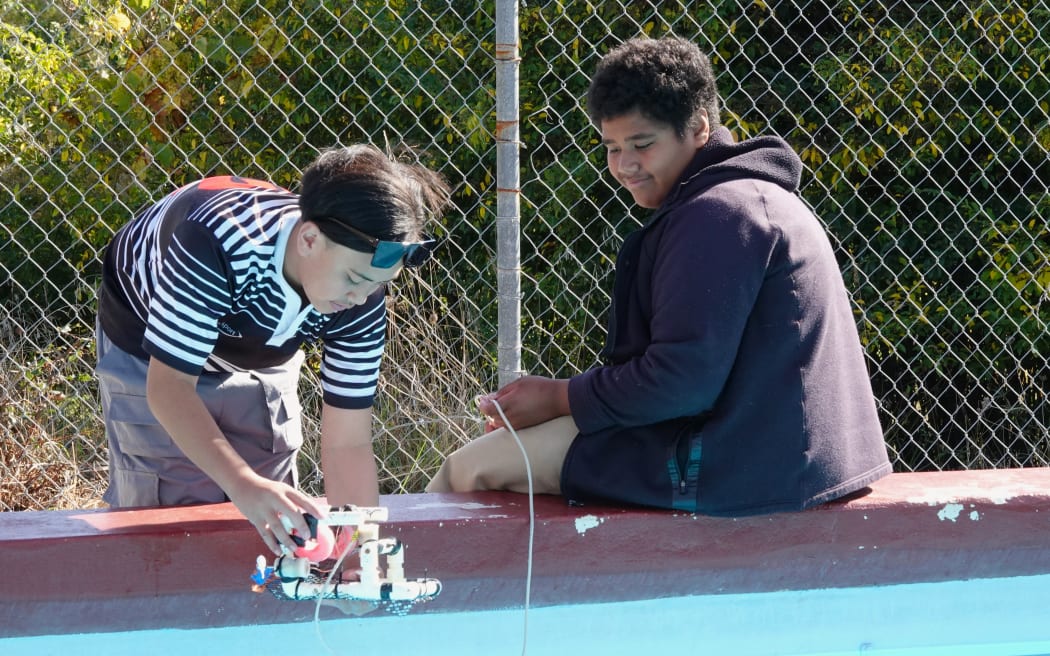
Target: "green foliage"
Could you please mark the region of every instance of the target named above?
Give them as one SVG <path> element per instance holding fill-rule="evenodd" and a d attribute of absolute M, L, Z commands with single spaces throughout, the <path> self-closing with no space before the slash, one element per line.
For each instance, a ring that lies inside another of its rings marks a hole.
<path fill-rule="evenodd" d="M 846 4 L 832 16 L 844 41 L 814 55 L 823 97 L 838 98 L 842 109 L 827 115 L 829 124 L 817 127 L 811 147 L 802 151 L 814 171 L 806 195 L 848 252 L 847 276 L 856 295 L 888 434 L 911 467 L 946 461 L 967 466 L 1047 463 L 1047 325 L 1050 320 L 1045 301 L 1050 277 L 1047 199 L 1050 84 L 1046 77 L 1048 12 L 1039 2 L 969 5 L 894 5 L 892 9 L 866 5 L 863 13 Z M 1031 435 L 1010 435 L 1002 415 L 1013 412 L 1012 425 L 1032 425 Z M 1032 452 L 1007 453 L 1017 437 L 1038 447 Z M 983 445 L 979 456 L 965 454 L 967 444 Z M 813 124 L 808 116 L 799 125 Z"/>
<path fill-rule="evenodd" d="M 713 57 L 725 103 L 724 123 L 740 137 L 776 132 L 790 141 L 808 166 L 802 193 L 831 230 L 855 302 L 888 436 L 905 468 L 1002 463 L 1013 441 L 1003 426 L 1032 426 L 1025 442 L 1047 448 L 1048 339 L 1050 90 L 1046 73 L 1050 19 L 1045 2 L 864 3 L 811 0 L 789 6 L 763 2 L 686 3 L 661 1 L 627 3 L 546 2 L 520 8 L 524 368 L 563 376 L 588 367 L 601 344 L 615 251 L 622 237 L 644 220 L 604 174 L 604 153 L 581 105 L 589 74 L 607 48 L 633 35 L 674 33 L 697 40 Z M 301 171 L 325 146 L 359 141 L 420 146 L 422 159 L 454 182 L 456 207 L 435 228 L 447 245 L 435 280 L 418 301 L 462 323 L 438 327 L 443 335 L 467 326 L 481 343 L 494 343 L 495 285 L 474 284 L 465 303 L 462 281 L 492 278 L 494 225 L 494 25 L 491 10 L 456 12 L 457 3 L 436 0 L 339 3 L 328 0 L 81 0 L 75 3 L 0 0 L 0 268 L 13 274 L 0 282 L 0 307 L 30 301 L 27 314 L 64 318 L 73 307 L 90 311 L 90 289 L 98 273 L 98 253 L 117 228 L 150 200 L 203 175 L 233 173 L 268 178 L 294 189 Z M 1016 463 L 1046 463 L 1046 452 L 1013 454 Z M 980 455 L 966 454 L 967 440 L 982 445 Z"/>
<path fill-rule="evenodd" d="M 491 138 L 485 127 L 492 110 L 492 95 L 478 79 L 488 76 L 485 37 L 491 30 L 490 17 L 468 17 L 473 32 L 465 32 L 463 20 L 436 1 L 404 20 L 390 2 L 362 2 L 345 9 L 340 3 L 228 2 L 162 2 L 129 7 L 99 0 L 64 15 L 53 7 L 54 21 L 23 11 L 5 12 L 4 35 L 14 46 L 4 51 L 2 79 L 14 92 L 4 102 L 0 167 L 5 173 L 4 191 L 19 190 L 9 198 L 0 198 L 0 222 L 27 247 L 0 246 L 0 259 L 10 271 L 27 250 L 52 264 L 45 284 L 34 269 L 0 287 L 3 299 L 33 296 L 42 312 L 60 306 L 73 281 L 97 274 L 97 251 L 134 212 L 175 187 L 205 175 L 232 173 L 268 178 L 294 189 L 301 170 L 323 147 L 364 140 L 395 146 L 402 142 L 423 147 L 423 162 L 447 172 L 456 184 L 458 171 L 492 170 Z M 460 185 L 460 215 L 476 212 L 492 179 L 472 175 L 468 185 Z M 80 270 L 64 270 L 60 253 Z M 47 30 L 60 24 L 70 25 L 56 34 Z M 435 24 L 423 25 L 428 16 L 441 16 Z"/>

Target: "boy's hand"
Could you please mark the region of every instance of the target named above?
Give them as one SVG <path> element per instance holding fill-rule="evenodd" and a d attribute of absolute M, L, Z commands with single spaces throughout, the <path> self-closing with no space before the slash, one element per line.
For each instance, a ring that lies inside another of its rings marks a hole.
<path fill-rule="evenodd" d="M 244 481 L 235 489 L 227 492 L 232 502 L 256 529 L 269 549 L 276 555 L 282 555 L 281 544 L 294 551 L 298 546 L 290 535 L 292 530 L 302 538 L 310 537 L 310 529 L 302 513 L 309 513 L 320 519 L 327 517 L 327 509 L 309 496 L 286 484 L 270 480 L 254 474 L 250 479 Z M 283 524 L 282 517 L 287 519 L 291 526 L 290 532 Z"/>
<path fill-rule="evenodd" d="M 495 409 L 495 406 L 492 401 L 496 398 L 497 393 L 493 392 L 488 394 L 475 397 L 475 403 L 484 418 L 484 432 L 488 433 L 501 427 L 502 421 Z"/>
<path fill-rule="evenodd" d="M 568 400 L 568 379 L 554 379 L 537 376 L 525 376 L 510 383 L 496 392 L 478 398 L 479 409 L 487 417 L 486 432 L 504 426 L 504 421 L 496 407 L 497 402 L 513 429 L 523 429 L 561 416 L 570 415 Z"/>

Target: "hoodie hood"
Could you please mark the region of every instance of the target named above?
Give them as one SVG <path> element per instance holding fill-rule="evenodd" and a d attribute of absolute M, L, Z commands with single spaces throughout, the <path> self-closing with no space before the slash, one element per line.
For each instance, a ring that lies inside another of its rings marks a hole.
<path fill-rule="evenodd" d="M 654 216 L 662 215 L 684 200 L 690 198 L 710 187 L 728 181 L 740 179 L 757 179 L 774 183 L 790 192 L 797 191 L 801 179 L 802 163 L 799 157 L 782 138 L 774 136 L 757 137 L 738 143 L 734 141 L 731 133 L 726 127 L 719 127 L 713 131 L 707 143 L 701 147 L 683 173 L 681 180 Z"/>

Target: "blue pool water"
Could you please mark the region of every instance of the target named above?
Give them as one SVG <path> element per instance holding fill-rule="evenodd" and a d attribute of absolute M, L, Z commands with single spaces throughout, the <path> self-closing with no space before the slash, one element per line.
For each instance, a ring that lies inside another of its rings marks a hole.
<path fill-rule="evenodd" d="M 646 656 L 654 654 L 701 654 L 717 656 L 1026 656 L 1050 654 L 1050 575 L 1042 576 L 886 586 L 882 587 L 683 597 L 647 601 L 531 608 L 524 653 L 534 656 Z M 256 656 L 286 654 L 357 656 L 425 654 L 429 656 L 516 655 L 523 653 L 524 611 L 520 608 L 476 613 L 417 613 L 402 617 L 391 616 L 339 619 L 291 624 L 192 630 L 169 629 L 120 633 L 49 636 L 0 640 L 2 656 L 140 656 L 144 654 L 169 654 L 183 656 Z M 304 608 L 304 615 L 312 615 L 312 606 Z"/>

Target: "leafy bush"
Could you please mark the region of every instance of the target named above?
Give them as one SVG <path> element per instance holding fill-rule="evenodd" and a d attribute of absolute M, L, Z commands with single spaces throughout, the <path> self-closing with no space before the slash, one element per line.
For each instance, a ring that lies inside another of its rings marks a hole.
<path fill-rule="evenodd" d="M 1048 463 L 1048 331 L 1050 160 L 1049 12 L 1044 2 L 863 3 L 810 0 L 787 7 L 763 2 L 682 3 L 662 1 L 626 3 L 526 3 L 520 9 L 521 196 L 524 368 L 564 376 L 592 365 L 601 343 L 615 250 L 623 236 L 644 220 L 604 174 L 604 154 L 580 104 L 589 74 L 607 48 L 632 35 L 673 33 L 695 39 L 712 54 L 725 102 L 724 122 L 739 138 L 772 132 L 786 137 L 808 165 L 801 193 L 829 227 L 855 304 L 888 439 L 903 469 Z M 232 173 L 269 178 L 294 189 L 301 169 L 328 145 L 358 141 L 418 145 L 423 162 L 440 170 L 456 185 L 455 208 L 435 228 L 445 245 L 440 266 L 403 287 L 420 331 L 453 343 L 478 387 L 492 387 L 495 364 L 496 291 L 492 276 L 495 207 L 494 18 L 489 11 L 463 11 L 447 1 L 280 2 L 276 0 L 85 0 L 70 6 L 38 0 L 0 0 L 0 256 L 0 308 L 28 324 L 72 325 L 84 335 L 90 331 L 101 247 L 134 212 L 178 185 L 206 175 Z"/>

